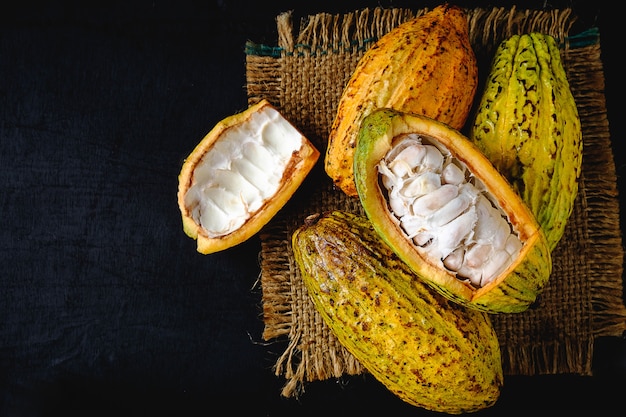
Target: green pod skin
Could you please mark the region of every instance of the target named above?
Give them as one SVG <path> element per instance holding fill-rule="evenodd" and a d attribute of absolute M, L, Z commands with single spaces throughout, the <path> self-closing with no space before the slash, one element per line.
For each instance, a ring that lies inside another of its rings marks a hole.
<path fill-rule="evenodd" d="M 366 217 L 339 211 L 335 211 L 309 217 L 292 236 L 293 252 L 306 288 L 317 310 L 341 343 L 379 381 L 403 401 L 425 409 L 452 414 L 477 411 L 491 406 L 498 400 L 503 380 L 500 349 L 497 337 L 487 314 L 460 306 L 443 297 L 416 277 L 411 270 L 380 238 Z"/>
<path fill-rule="evenodd" d="M 577 109 L 560 56 L 558 45 L 552 36 L 537 33 L 512 36 L 501 43 L 495 53 L 488 78 L 469 132 L 469 137 L 514 187 L 534 214 L 545 233 L 552 251 L 561 239 L 568 220 L 571 214 L 578 191 L 578 181 L 582 167 L 582 130 Z"/>
<path fill-rule="evenodd" d="M 491 313 L 516 313 L 525 311 L 534 303 L 548 281 L 552 270 L 552 261 L 546 238 L 533 215 L 512 187 L 483 154 L 461 133 L 447 125 L 427 117 L 399 112 L 391 109 L 379 109 L 368 116 L 361 126 L 355 154 L 355 179 L 360 200 L 367 216 L 380 236 L 405 263 L 425 282 L 450 299 L 471 308 Z M 523 246 L 517 258 L 490 283 L 478 289 L 459 279 L 440 263 L 430 262 L 420 254 L 416 246 L 406 235 L 390 211 L 386 195 L 382 190 L 377 166 L 391 147 L 395 137 L 415 133 L 434 140 L 448 149 L 457 159 L 465 164 L 470 172 L 485 185 L 493 198 L 507 215 L 509 221 L 517 231 Z"/>

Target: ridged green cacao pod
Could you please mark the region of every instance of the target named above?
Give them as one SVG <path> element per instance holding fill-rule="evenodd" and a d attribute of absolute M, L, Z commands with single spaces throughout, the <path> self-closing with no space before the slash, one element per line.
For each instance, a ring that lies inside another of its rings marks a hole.
<path fill-rule="evenodd" d="M 443 297 L 416 277 L 412 271 L 380 238 L 366 217 L 340 211 L 335 211 L 311 216 L 292 235 L 293 252 L 309 295 L 319 313 L 340 342 L 379 381 L 403 401 L 425 409 L 453 414 L 476 411 L 489 407 L 497 401 L 503 381 L 500 349 L 497 337 L 487 314 L 466 308 Z"/>
<path fill-rule="evenodd" d="M 545 236 L 532 213 L 507 181 L 481 152 L 460 132 L 441 122 L 419 115 L 403 113 L 390 109 L 379 109 L 365 118 L 360 130 L 355 153 L 355 179 L 359 197 L 366 214 L 381 237 L 393 250 L 424 281 L 447 297 L 468 307 L 492 313 L 509 313 L 525 311 L 534 303 L 548 281 L 552 268 L 551 256 Z"/>
<path fill-rule="evenodd" d="M 563 234 L 577 195 L 582 162 L 582 131 L 576 104 L 567 79 L 556 40 L 550 35 L 536 33 L 512 36 L 501 43 L 496 51 L 486 83 L 468 136 L 510 182 L 533 212 L 546 235 L 551 251 L 555 248 Z"/>

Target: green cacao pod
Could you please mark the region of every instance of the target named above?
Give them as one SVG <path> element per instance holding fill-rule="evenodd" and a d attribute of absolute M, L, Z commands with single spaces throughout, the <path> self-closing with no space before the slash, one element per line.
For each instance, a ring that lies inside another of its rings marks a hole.
<path fill-rule="evenodd" d="M 533 212 L 546 235 L 551 251 L 555 248 L 563 234 L 578 192 L 578 180 L 581 172 L 582 156 L 582 130 L 577 109 L 561 59 L 558 46 L 553 36 L 537 33 L 512 36 L 501 43 L 496 51 L 479 105 L 470 130 L 469 137 L 509 181 Z"/>
<path fill-rule="evenodd" d="M 360 131 L 355 154 L 355 181 L 364 211 L 383 240 L 426 282 L 451 299 L 472 308 L 494 313 L 522 312 L 533 304 L 549 279 L 552 268 L 551 256 L 545 236 L 532 213 L 507 181 L 481 152 L 460 132 L 443 123 L 423 116 L 403 113 L 390 109 L 379 109 L 365 118 Z"/>
<path fill-rule="evenodd" d="M 493 405 L 498 400 L 503 380 L 500 348 L 496 334 L 486 313 L 465 308 L 445 298 L 418 279 L 407 265 L 381 240 L 366 217 L 340 211 L 334 211 L 309 217 L 292 235 L 293 252 L 305 285 L 314 305 L 342 345 L 346 347 L 374 377 L 405 402 L 426 409 L 453 414 L 476 411 Z"/>
<path fill-rule="evenodd" d="M 441 121 L 459 129 L 464 126 L 472 107 L 478 83 L 478 70 L 476 58 L 470 43 L 467 16 L 462 8 L 445 4 L 437 7 L 398 26 L 380 38 L 360 59 L 345 88 L 339 102 L 335 118 L 331 127 L 325 159 L 325 170 L 336 186 L 351 197 L 357 197 L 353 173 L 353 156 L 360 123 L 373 109 L 387 107 L 406 112 L 423 114 Z"/>

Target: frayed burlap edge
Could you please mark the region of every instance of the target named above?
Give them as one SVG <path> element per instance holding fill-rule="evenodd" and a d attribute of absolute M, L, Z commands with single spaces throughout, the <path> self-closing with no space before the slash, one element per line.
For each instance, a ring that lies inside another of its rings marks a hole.
<path fill-rule="evenodd" d="M 588 256 L 584 258 L 576 255 L 582 248 L 563 243 L 556 249 L 555 256 L 568 262 L 555 262 L 555 276 L 581 276 L 573 282 L 553 279 L 544 292 L 542 307 L 527 312 L 522 316 L 492 316 L 502 346 L 504 373 L 525 375 L 567 373 L 590 375 L 594 337 L 619 335 L 626 330 L 626 314 L 622 294 L 623 253 L 619 225 L 616 179 L 603 94 L 604 82 L 599 42 L 580 48 L 563 47 L 564 62 L 581 117 L 585 146 L 584 163 L 579 196 L 563 242 L 578 242 Z M 367 9 L 344 15 L 319 14 L 302 19 L 297 36 L 292 33 L 291 12 L 276 17 L 279 34 L 278 56 L 248 55 L 247 70 L 249 104 L 265 98 L 277 105 L 322 151 L 337 99 L 360 54 L 376 39 L 400 23 L 424 12 L 395 9 Z M 286 337 L 289 343 L 276 362 L 275 373 L 287 379 L 281 394 L 287 397 L 298 395 L 306 382 L 365 372 L 364 368 L 339 344 L 314 310 L 303 286 L 290 249 L 290 235 L 308 214 L 332 208 L 360 212 L 361 208 L 355 201 L 334 190 L 328 181 L 309 179 L 309 185 L 261 233 L 261 281 L 263 296 L 264 340 Z M 468 10 L 469 33 L 477 55 L 489 56 L 500 41 L 512 34 L 538 30 L 565 41 L 575 20 L 570 10 L 536 11 L 494 8 Z M 342 80 L 334 90 L 308 91 L 316 87 L 315 80 L 302 91 L 298 80 L 308 71 L 306 65 L 321 63 L 328 55 L 346 52 Z M 558 337 L 544 338 L 541 322 L 546 316 L 555 321 L 563 321 Z M 293 94 L 318 94 L 313 100 L 318 103 L 309 110 Z M 566 303 L 574 307 L 575 312 L 564 318 L 561 306 Z M 300 74 L 289 63 L 299 58 Z M 323 178 L 322 171 L 312 178 Z"/>
<path fill-rule="evenodd" d="M 595 337 L 610 336 L 619 336 L 626 331 L 626 309 L 624 305 L 623 280 L 624 251 L 619 218 L 620 210 L 616 171 L 612 149 L 604 94 L 605 84 L 601 53 L 601 46 L 599 42 L 584 48 L 566 49 L 565 62 L 569 82 L 576 100 L 583 128 L 584 144 L 584 164 L 583 169 L 588 186 L 583 186 L 584 194 L 585 210 L 590 226 L 586 238 L 589 247 L 593 249 L 589 251 L 590 261 L 588 265 L 590 276 L 593 313 L 592 329 Z"/>

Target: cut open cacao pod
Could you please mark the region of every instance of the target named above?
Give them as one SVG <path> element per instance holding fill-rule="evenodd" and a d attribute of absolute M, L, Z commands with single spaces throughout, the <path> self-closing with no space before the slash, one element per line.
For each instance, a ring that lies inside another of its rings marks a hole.
<path fill-rule="evenodd" d="M 185 161 L 179 174 L 178 203 L 182 217 L 184 233 L 197 240 L 197 251 L 206 254 L 223 250 L 243 242 L 258 232 L 287 202 L 295 192 L 318 160 L 320 153 L 307 139 L 266 100 L 262 100 L 241 113 L 230 116 L 219 122 L 200 142 Z"/>
<path fill-rule="evenodd" d="M 521 312 L 533 304 L 549 279 L 552 267 L 550 250 L 545 236 L 533 214 L 507 181 L 472 143 L 456 129 L 428 117 L 400 112 L 390 109 L 378 109 L 365 118 L 360 130 L 355 155 L 355 177 L 358 193 L 366 214 L 381 237 L 420 277 L 444 295 L 466 306 L 489 312 Z"/>

